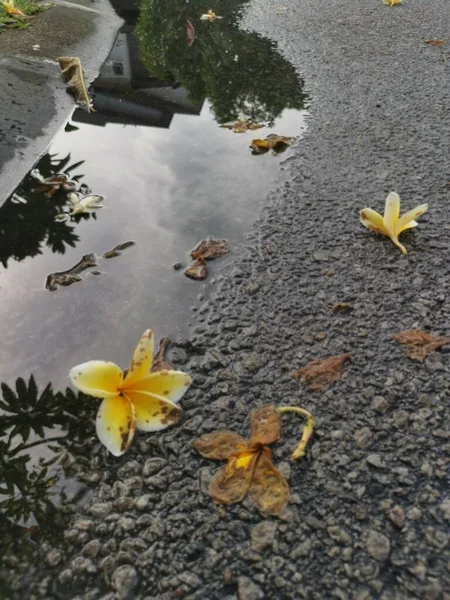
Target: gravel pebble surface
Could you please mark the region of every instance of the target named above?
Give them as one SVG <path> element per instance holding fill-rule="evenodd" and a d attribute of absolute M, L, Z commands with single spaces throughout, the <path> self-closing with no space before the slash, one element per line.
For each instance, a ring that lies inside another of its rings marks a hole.
<path fill-rule="evenodd" d="M 448 346 L 421 363 L 406 358 L 403 347 L 389 338 L 399 330 L 417 328 L 448 336 L 450 319 L 449 215 L 450 189 L 450 46 L 428 47 L 423 39 L 449 37 L 450 7 L 448 0 L 405 0 L 401 7 L 390 8 L 375 0 L 300 0 L 280 11 L 268 0 L 253 0 L 243 23 L 274 39 L 305 80 L 312 99 L 307 133 L 283 163 L 284 183 L 270 193 L 269 203 L 249 240 L 247 248 L 223 274 L 218 293 L 198 316 L 193 336 L 175 348 L 195 383 L 183 401 L 184 423 L 157 435 L 141 435 L 124 458 L 104 462 L 101 482 L 73 520 L 60 547 L 43 548 L 44 562 L 32 587 L 36 598 L 175 600 L 339 599 L 344 600 L 450 600 L 449 525 L 449 439 L 450 355 Z M 283 440 L 273 446 L 273 459 L 289 477 L 291 499 L 280 519 L 264 519 L 248 503 L 218 508 L 207 495 L 207 483 L 222 463 L 204 460 L 191 447 L 200 434 L 226 427 L 247 437 L 249 409 L 268 403 L 303 406 L 316 416 L 317 426 L 305 460 L 291 465 L 286 462 L 300 434 L 296 415 L 283 415 Z M 409 254 L 405 257 L 388 239 L 375 236 L 358 224 L 358 210 L 367 206 L 382 211 L 388 191 L 398 191 L 406 210 L 426 201 L 431 205 L 416 231 L 402 235 Z M 312 392 L 290 374 L 313 359 L 351 352 L 340 380 L 322 392 Z M 329 308 L 341 301 L 351 304 L 354 310 L 341 312 Z"/>

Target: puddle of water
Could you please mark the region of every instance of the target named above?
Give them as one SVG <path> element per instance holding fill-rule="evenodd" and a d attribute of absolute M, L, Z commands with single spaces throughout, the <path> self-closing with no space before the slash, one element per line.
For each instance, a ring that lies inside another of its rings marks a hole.
<path fill-rule="evenodd" d="M 66 192 L 58 190 L 52 198 L 32 190 L 40 183 L 29 174 L 12 196 L 0 208 L 0 295 L 4 316 L 0 324 L 0 381 L 14 388 L 17 378 L 34 376 L 40 390 L 39 394 L 20 383 L 15 404 L 20 408 L 0 431 L 0 477 L 12 483 L 15 470 L 22 473 L 24 493 L 17 486 L 0 491 L 9 502 L 37 495 L 44 504 L 55 490 L 54 482 L 74 479 L 69 466 L 74 459 L 82 465 L 93 444 L 81 451 L 83 438 L 92 434 L 92 413 L 98 405 L 92 399 L 77 407 L 73 397 L 51 393 L 39 404 L 39 395 L 50 380 L 55 390 L 66 388 L 68 370 L 74 365 L 93 358 L 112 360 L 125 366 L 144 328 L 152 327 L 158 336 L 178 337 L 187 335 L 194 303 L 214 288 L 215 274 L 232 261 L 280 168 L 280 161 L 289 154 L 252 156 L 249 146 L 251 139 L 272 133 L 298 137 L 304 128 L 304 91 L 291 65 L 282 58 L 271 41 L 239 29 L 235 21 L 243 1 L 210 6 L 225 18 L 211 23 L 198 19 L 205 10 L 204 1 L 144 0 L 141 13 L 128 11 L 129 22 L 121 29 L 115 46 L 94 87 L 98 112 L 89 114 L 77 109 L 70 124 L 55 139 L 49 152 L 36 166 L 43 177 L 65 171 L 105 198 L 104 207 L 94 213 L 74 216 L 70 222 L 57 222 L 54 217 L 68 208 Z M 229 240 L 231 255 L 213 262 L 206 282 L 193 282 L 172 267 L 177 263 L 189 264 L 189 250 L 208 235 Z M 218 125 L 245 116 L 269 124 L 263 129 L 238 135 Z M 29 523 L 32 516 L 39 522 L 39 507 L 30 500 L 28 513 L 4 509 L 10 520 L 3 527 Z M 72 272 L 70 285 L 49 285 L 49 275 L 68 271 L 91 253 L 89 267 Z M 107 251 L 126 240 L 136 242 L 111 260 L 101 257 Z M 11 393 L 3 385 L 2 411 L 8 410 L 8 398 L 15 407 Z M 14 416 L 26 425 L 18 431 Z M 66 437 L 46 444 L 46 437 Z M 65 467 L 63 451 L 72 456 Z M 70 490 L 77 494 L 81 488 L 74 485 Z M 30 447 L 18 453 L 19 444 Z M 17 465 L 8 471 L 7 462 Z"/>

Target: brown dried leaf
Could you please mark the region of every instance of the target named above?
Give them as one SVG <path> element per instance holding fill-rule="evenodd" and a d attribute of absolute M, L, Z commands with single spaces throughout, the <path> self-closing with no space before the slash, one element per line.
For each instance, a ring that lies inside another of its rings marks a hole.
<path fill-rule="evenodd" d="M 242 436 L 230 431 L 218 431 L 204 435 L 193 443 L 196 450 L 204 457 L 217 460 L 226 460 L 234 453 L 245 450 L 248 446 L 248 442 Z"/>
<path fill-rule="evenodd" d="M 91 99 L 88 92 L 80 59 L 77 57 L 60 57 L 58 60 L 64 80 L 67 84 L 67 88 L 72 91 L 79 104 L 89 112 L 94 111 Z"/>
<path fill-rule="evenodd" d="M 428 39 L 423 41 L 425 42 L 423 43 L 433 46 L 442 46 L 447 44 L 448 43 L 444 40 L 438 39 Z"/>
<path fill-rule="evenodd" d="M 190 266 L 185 269 L 184 274 L 188 277 L 195 280 L 202 280 L 206 279 L 208 271 L 206 262 L 202 259 L 198 259 L 193 262 Z"/>
<path fill-rule="evenodd" d="M 406 330 L 392 336 L 392 339 L 407 346 L 406 355 L 413 360 L 422 360 L 432 352 L 442 347 L 443 345 L 450 344 L 450 338 L 446 338 L 435 335 L 429 334 L 421 330 Z"/>
<path fill-rule="evenodd" d="M 160 340 L 159 349 L 153 360 L 151 372 L 155 372 L 163 370 L 174 370 L 174 366 L 165 360 L 165 356 L 167 351 L 167 347 L 169 343 L 169 338 L 165 337 Z"/>
<path fill-rule="evenodd" d="M 62 272 L 58 272 L 49 274 L 46 280 L 46 289 L 50 291 L 56 291 L 58 286 L 69 286 L 77 282 L 83 281 L 80 274 L 89 269 L 97 266 L 96 259 L 94 254 L 83 255 L 81 260 L 69 270 Z"/>
<path fill-rule="evenodd" d="M 44 193 L 50 198 L 55 194 L 57 190 L 62 189 L 66 191 L 76 191 L 78 186 L 77 182 L 72 180 L 65 174 L 58 174 L 45 179 L 35 189 L 35 193 Z"/>
<path fill-rule="evenodd" d="M 310 383 L 310 391 L 320 391 L 330 384 L 338 381 L 341 375 L 344 362 L 351 358 L 351 354 L 347 353 L 324 359 L 313 360 L 302 368 L 291 375 L 295 378 L 300 378 L 302 382 Z"/>
<path fill-rule="evenodd" d="M 207 260 L 216 258 L 224 255 L 229 252 L 229 248 L 228 244 L 226 240 L 215 240 L 209 236 L 207 239 L 199 243 L 195 249 L 191 251 L 191 255 L 192 259 L 200 259 Z"/>
<path fill-rule="evenodd" d="M 265 445 L 273 443 L 279 440 L 280 436 L 281 422 L 280 414 L 274 405 L 268 405 L 266 406 L 252 410 L 250 417 L 251 441 L 253 443 Z"/>
<path fill-rule="evenodd" d="M 287 504 L 289 497 L 289 486 L 285 478 L 277 468 L 271 463 L 271 453 L 269 449 L 260 452 L 249 490 L 249 497 L 259 510 L 270 515 L 279 516 Z"/>
<path fill-rule="evenodd" d="M 225 467 L 221 469 L 211 480 L 209 488 L 209 492 L 213 499 L 221 503 L 228 504 L 238 502 L 244 499 L 248 492 L 253 476 L 259 454 L 249 452 L 238 456 L 232 456 Z"/>
<path fill-rule="evenodd" d="M 291 137 L 279 136 L 275 134 L 270 134 L 264 139 L 253 139 L 250 146 L 252 150 L 252 154 L 263 154 L 271 150 L 275 154 L 285 151 L 288 146 L 290 146 L 293 138 Z"/>
<path fill-rule="evenodd" d="M 350 304 L 345 302 L 339 302 L 337 303 L 330 308 L 334 312 L 339 312 L 348 313 L 352 311 L 354 307 Z"/>

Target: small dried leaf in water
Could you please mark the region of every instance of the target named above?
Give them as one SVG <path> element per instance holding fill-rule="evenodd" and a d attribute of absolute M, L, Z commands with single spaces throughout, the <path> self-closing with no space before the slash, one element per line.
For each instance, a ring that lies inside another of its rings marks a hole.
<path fill-rule="evenodd" d="M 198 259 L 193 262 L 190 266 L 185 269 L 184 274 L 188 277 L 195 280 L 202 280 L 206 279 L 208 271 L 206 262 L 202 259 Z"/>
<path fill-rule="evenodd" d="M 215 240 L 210 237 L 200 243 L 195 249 L 191 251 L 191 255 L 192 259 L 201 259 L 205 260 L 212 259 L 222 256 L 229 252 L 229 248 L 228 244 L 226 240 Z"/>
<path fill-rule="evenodd" d="M 309 383 L 311 391 L 320 391 L 330 384 L 338 381 L 341 376 L 343 365 L 346 360 L 351 358 L 351 354 L 347 353 L 324 359 L 313 360 L 302 368 L 292 374 L 293 378 L 299 378 L 303 382 Z"/>
<path fill-rule="evenodd" d="M 244 133 L 250 130 L 256 130 L 265 127 L 265 124 L 260 123 L 256 122 L 251 119 L 239 119 L 232 123 L 226 123 L 219 126 L 222 128 L 226 128 L 232 130 L 236 133 Z"/>
<path fill-rule="evenodd" d="M 40 185 L 35 188 L 35 193 L 45 193 L 46 196 L 50 198 L 60 189 L 70 192 L 74 192 L 78 188 L 78 184 L 76 180 L 71 180 L 67 174 L 63 173 L 61 174 L 57 174 L 48 178 L 42 180 Z"/>
<path fill-rule="evenodd" d="M 280 136 L 275 134 L 270 134 L 264 139 L 253 139 L 250 146 L 253 155 L 259 154 L 263 154 L 272 149 L 273 154 L 278 154 L 285 151 L 291 144 L 293 138 L 291 137 Z"/>
<path fill-rule="evenodd" d="M 94 111 L 91 99 L 88 92 L 80 59 L 77 57 L 61 57 L 58 59 L 63 77 L 67 84 L 68 89 L 72 91 L 76 98 L 79 104 L 89 112 Z"/>
<path fill-rule="evenodd" d="M 126 249 L 136 244 L 134 243 L 136 242 L 131 241 L 119 244 L 109 251 L 106 252 L 101 256 L 105 259 L 109 259 L 115 257 L 120 256 L 121 252 Z"/>
<path fill-rule="evenodd" d="M 64 272 L 58 272 L 49 274 L 47 278 L 45 288 L 50 291 L 56 291 L 58 286 L 69 286 L 77 282 L 83 281 L 80 274 L 88 269 L 97 266 L 95 256 L 94 254 L 89 254 L 82 257 L 82 259 L 72 268 Z"/>
<path fill-rule="evenodd" d="M 445 338 L 440 336 L 429 334 L 421 330 L 406 330 L 392 336 L 392 339 L 407 346 L 406 351 L 406 355 L 413 360 L 424 360 L 430 353 L 439 349 L 444 345 L 450 344 L 450 338 Z"/>
<path fill-rule="evenodd" d="M 424 43 L 431 46 L 443 46 L 447 44 L 448 43 L 444 40 L 438 39 L 426 39 L 428 40 L 424 40 Z"/>

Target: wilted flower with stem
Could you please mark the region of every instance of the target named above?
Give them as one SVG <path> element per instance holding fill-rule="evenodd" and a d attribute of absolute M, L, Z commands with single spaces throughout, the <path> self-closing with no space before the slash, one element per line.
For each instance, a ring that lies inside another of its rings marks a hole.
<path fill-rule="evenodd" d="M 403 254 L 407 254 L 407 250 L 398 240 L 399 235 L 405 230 L 416 227 L 419 224 L 414 220 L 427 211 L 429 204 L 422 204 L 404 214 L 401 218 L 400 215 L 400 198 L 398 194 L 394 192 L 390 192 L 386 199 L 385 206 L 384 216 L 369 208 L 366 208 L 360 211 L 360 220 L 362 224 L 370 230 L 380 233 L 389 237 L 397 247 L 401 250 Z"/>
<path fill-rule="evenodd" d="M 272 463 L 269 445 L 279 440 L 281 425 L 280 414 L 287 412 L 297 412 L 308 419 L 302 431 L 302 437 L 291 457 L 293 461 L 305 456 L 305 448 L 312 434 L 314 426 L 314 419 L 310 413 L 304 409 L 290 406 L 278 407 L 269 405 L 253 410 L 250 417 L 251 436 L 249 440 L 231 431 L 219 431 L 204 435 L 194 442 L 194 446 L 203 457 L 219 460 L 227 460 L 227 464 L 211 479 L 209 490 L 211 497 L 219 503 L 228 504 L 239 502 L 248 496 L 261 512 L 279 516 L 287 504 L 289 494 L 289 486 L 285 477 Z"/>
<path fill-rule="evenodd" d="M 0 4 L 4 7 L 3 8 L 8 15 L 13 18 L 22 18 L 26 16 L 26 14 L 21 10 L 15 6 L 14 1 L 15 0 L 0 0 Z"/>
<path fill-rule="evenodd" d="M 136 429 L 147 432 L 159 431 L 179 421 L 182 412 L 178 403 L 192 382 L 190 376 L 184 372 L 167 369 L 151 372 L 153 359 L 154 337 L 152 330 L 146 330 L 142 336 L 134 353 L 129 369 L 124 372 L 115 363 L 95 360 L 81 364 L 71 369 L 69 376 L 74 386 L 83 393 L 103 399 L 97 415 L 96 428 L 99 439 L 113 455 L 120 456 L 129 448 Z"/>

